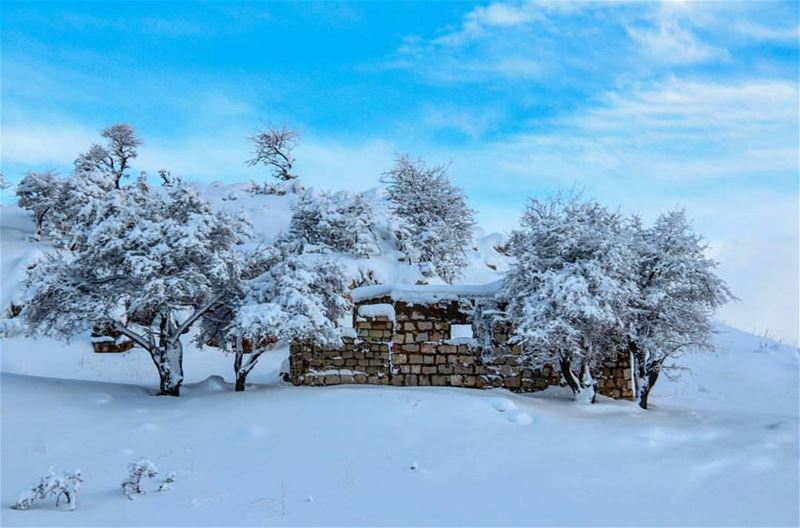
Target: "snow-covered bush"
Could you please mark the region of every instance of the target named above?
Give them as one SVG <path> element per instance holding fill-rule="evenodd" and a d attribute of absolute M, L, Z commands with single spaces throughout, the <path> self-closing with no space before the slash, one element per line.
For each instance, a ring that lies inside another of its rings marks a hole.
<path fill-rule="evenodd" d="M 12 509 L 23 510 L 30 509 L 35 501 L 44 500 L 54 496 L 58 508 L 63 497 L 70 510 L 75 510 L 77 502 L 77 496 L 83 482 L 80 470 L 76 470 L 71 473 L 64 473 L 61 475 L 56 475 L 51 465 L 47 474 L 40 478 L 38 482 L 29 489 L 22 493 L 17 500 L 11 507 Z"/>
<path fill-rule="evenodd" d="M 176 477 L 176 473 L 172 470 L 167 476 L 160 484 L 158 490 L 160 492 L 164 492 L 172 490 L 172 485 L 175 481 Z"/>
<path fill-rule="evenodd" d="M 319 255 L 290 253 L 286 245 L 258 250 L 247 260 L 245 276 L 250 278 L 242 281 L 238 294 L 229 296 L 224 304 L 204 317 L 201 339 L 205 342 L 215 342 L 225 347 L 232 342 L 236 380 L 235 391 L 244 391 L 247 377 L 263 354 L 277 341 L 290 341 L 296 339 L 312 339 L 321 343 L 336 343 L 339 338 L 339 321 L 346 313 L 349 307 L 344 271 L 334 259 Z M 245 350 L 249 351 L 247 361 L 244 360 Z"/>
<path fill-rule="evenodd" d="M 146 458 L 139 458 L 128 465 L 128 475 L 121 485 L 123 493 L 128 499 L 133 500 L 135 494 L 143 494 L 142 483 L 142 478 L 153 479 L 158 476 L 158 469 L 152 461 Z"/>
<path fill-rule="evenodd" d="M 438 276 L 450 284 L 461 276 L 467 263 L 465 249 L 471 241 L 474 224 L 474 212 L 468 207 L 462 190 L 452 184 L 447 175 L 447 168 L 443 166 L 427 167 L 423 160 L 414 160 L 402 154 L 397 160 L 394 167 L 383 175 L 382 181 L 386 186 L 386 195 L 391 212 L 400 220 L 402 231 L 398 236 L 407 259 L 413 262 L 430 263 Z"/>
<path fill-rule="evenodd" d="M 715 275 L 716 262 L 706 256 L 707 246 L 693 230 L 683 211 L 672 211 L 660 216 L 652 227 L 644 229 L 636 222 L 635 236 L 632 240 L 637 260 L 636 273 L 637 294 L 633 298 L 628 314 L 630 318 L 628 341 L 628 347 L 636 364 L 635 374 L 641 407 L 647 408 L 649 393 L 662 372 L 668 373 L 675 368 L 673 360 L 688 350 L 711 349 L 712 326 L 711 319 L 714 310 L 734 298 L 724 281 Z"/>
<path fill-rule="evenodd" d="M 504 279 L 502 296 L 508 302 L 507 313 L 514 326 L 512 342 L 521 344 L 527 356 L 537 365 L 550 364 L 559 366 L 566 381 L 579 399 L 594 400 L 596 385 L 591 374 L 602 360 L 616 356 L 627 328 L 626 314 L 636 290 L 633 271 L 635 260 L 631 247 L 631 230 L 628 222 L 621 216 L 592 201 L 582 201 L 575 197 L 548 201 L 530 200 L 519 228 L 510 238 L 510 250 L 517 259 Z"/>
<path fill-rule="evenodd" d="M 254 181 L 251 181 L 248 191 L 251 195 L 271 195 L 282 196 L 288 194 L 300 194 L 306 189 L 300 182 L 293 180 L 289 181 L 283 181 L 275 183 L 267 182 L 260 184 Z"/>
<path fill-rule="evenodd" d="M 344 192 L 333 194 L 326 192 L 316 192 L 310 191 L 303 194 L 293 208 L 289 229 L 289 238 L 302 244 L 318 246 L 330 251 L 346 253 L 359 257 L 366 257 L 381 252 L 376 231 L 376 219 L 371 205 L 361 194 L 354 195 Z"/>
<path fill-rule="evenodd" d="M 26 283 L 28 298 L 23 312 L 31 334 L 67 339 L 94 326 L 107 324 L 149 352 L 159 371 L 161 394 L 178 396 L 183 378 L 183 356 L 182 335 L 207 312 L 215 307 L 238 284 L 242 258 L 237 246 L 249 233 L 249 223 L 243 218 L 235 218 L 223 212 L 216 212 L 189 187 L 179 186 L 151 192 L 142 176 L 139 181 L 122 192 L 110 192 L 88 204 L 81 211 L 72 234 L 71 251 L 55 251 L 48 254 L 28 271 Z"/>

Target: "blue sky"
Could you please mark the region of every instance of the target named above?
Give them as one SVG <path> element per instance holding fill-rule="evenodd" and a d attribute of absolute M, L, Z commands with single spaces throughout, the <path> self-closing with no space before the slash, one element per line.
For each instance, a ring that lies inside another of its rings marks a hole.
<path fill-rule="evenodd" d="M 421 155 L 432 162 L 451 163 L 451 177 L 465 189 L 487 230 L 508 230 L 515 225 L 526 197 L 575 187 L 611 206 L 641 213 L 647 220 L 670 207 L 685 206 L 741 301 L 721 312 L 721 319 L 796 342 L 798 329 L 798 50 L 799 3 L 738 2 L 332 3 L 4 3 L 0 4 L 2 171 L 13 182 L 26 170 L 51 167 L 67 172 L 74 156 L 97 140 L 97 130 L 110 123 L 131 122 L 145 141 L 136 168 L 152 172 L 164 166 L 193 180 L 260 180 L 264 173 L 243 164 L 248 155 L 247 135 L 262 124 L 289 124 L 303 130 L 303 141 L 297 151 L 298 171 L 307 183 L 332 189 L 373 187 L 397 151 Z"/>

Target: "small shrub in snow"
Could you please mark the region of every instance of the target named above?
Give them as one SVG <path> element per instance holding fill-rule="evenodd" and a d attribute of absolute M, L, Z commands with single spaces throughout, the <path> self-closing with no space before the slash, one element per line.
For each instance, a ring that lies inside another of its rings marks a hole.
<path fill-rule="evenodd" d="M 176 477 L 176 473 L 172 470 L 160 484 L 158 490 L 160 492 L 164 492 L 168 491 L 172 489 L 172 485 L 175 481 Z"/>
<path fill-rule="evenodd" d="M 279 182 L 275 183 L 265 182 L 262 185 L 252 180 L 248 192 L 252 195 L 271 195 L 282 196 L 288 194 L 299 194 L 305 190 L 304 186 L 300 183 L 296 181 Z"/>
<path fill-rule="evenodd" d="M 140 458 L 129 464 L 128 468 L 129 472 L 128 476 L 121 486 L 123 492 L 128 499 L 133 500 L 133 496 L 137 494 L 143 494 L 144 492 L 141 486 L 143 478 L 154 479 L 158 474 L 158 470 L 154 463 L 150 460 L 145 458 Z"/>
<path fill-rule="evenodd" d="M 83 481 L 80 470 L 76 470 L 71 473 L 65 473 L 62 475 L 56 475 L 51 465 L 47 474 L 40 478 L 38 482 L 25 492 L 21 494 L 17 501 L 11 507 L 12 509 L 23 510 L 30 509 L 34 502 L 40 500 L 44 500 L 51 497 L 55 498 L 57 508 L 63 497 L 70 510 L 75 510 L 77 499 L 77 495 Z"/>

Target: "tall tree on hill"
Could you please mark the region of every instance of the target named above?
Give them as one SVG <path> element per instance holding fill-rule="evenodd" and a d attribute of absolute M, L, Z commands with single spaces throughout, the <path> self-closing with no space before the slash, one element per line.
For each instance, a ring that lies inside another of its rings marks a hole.
<path fill-rule="evenodd" d="M 717 264 L 707 256 L 707 246 L 693 230 L 683 210 L 662 214 L 650 229 L 642 229 L 637 223 L 636 236 L 633 240 L 637 259 L 636 275 L 637 295 L 633 297 L 629 313 L 631 318 L 628 347 L 636 366 L 635 374 L 640 406 L 646 410 L 650 392 L 661 374 L 676 368 L 673 360 L 690 350 L 711 350 L 712 325 L 711 317 L 716 309 L 734 299 L 725 282 L 715 274 Z"/>
<path fill-rule="evenodd" d="M 138 156 L 137 147 L 143 143 L 137 136 L 133 127 L 127 124 L 116 124 L 103 129 L 100 135 L 107 140 L 105 147 L 95 143 L 87 152 L 80 155 L 74 162 L 74 173 L 78 175 L 92 173 L 105 176 L 109 181 L 108 185 L 119 190 L 121 180 L 129 176 L 127 172 L 130 167 L 130 161 Z"/>
<path fill-rule="evenodd" d="M 401 155 L 397 159 L 394 167 L 383 175 L 382 181 L 386 186 L 386 195 L 392 212 L 400 221 L 402 230 L 407 238 L 405 252 L 408 260 L 431 265 L 435 273 L 446 282 L 451 283 L 463 275 L 463 269 L 467 263 L 465 248 L 470 244 L 475 224 L 474 211 L 468 207 L 465 197 L 461 189 L 453 185 L 447 175 L 447 166 L 428 167 L 421 159 L 414 160 L 406 155 Z"/>
<path fill-rule="evenodd" d="M 26 280 L 27 298 L 23 312 L 29 326 L 29 333 L 66 339 L 97 326 L 106 326 L 126 336 L 150 354 L 160 378 L 160 394 L 178 396 L 183 379 L 183 353 L 182 336 L 205 314 L 216 307 L 229 291 L 237 286 L 241 272 L 241 257 L 237 247 L 249 233 L 249 222 L 220 212 L 214 213 L 208 203 L 200 199 L 196 192 L 184 186 L 168 188 L 161 192 L 151 191 L 141 176 L 139 181 L 124 192 L 112 192 L 94 200 L 81 210 L 74 232 L 75 242 L 70 250 L 57 250 L 48 254 L 30 269 Z"/>
<path fill-rule="evenodd" d="M 271 169 L 273 176 L 281 182 L 286 182 L 296 179 L 297 175 L 292 173 L 295 160 L 292 153 L 300 138 L 299 132 L 285 127 L 272 128 L 258 132 L 249 138 L 254 146 L 253 157 L 245 163 L 250 166 L 263 165 Z"/>

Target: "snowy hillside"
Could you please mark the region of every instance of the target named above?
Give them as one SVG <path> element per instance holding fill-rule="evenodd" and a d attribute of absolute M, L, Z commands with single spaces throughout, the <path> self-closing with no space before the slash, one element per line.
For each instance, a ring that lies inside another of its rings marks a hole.
<path fill-rule="evenodd" d="M 664 380 L 652 398 L 653 410 L 644 412 L 631 403 L 603 399 L 597 406 L 577 405 L 561 394 L 514 395 L 505 391 L 369 387 L 294 388 L 277 382 L 264 364 L 247 393 L 232 393 L 230 385 L 215 377 L 190 385 L 181 399 L 153 397 L 143 385 L 154 385 L 146 354 L 134 352 L 121 356 L 92 357 L 85 343 L 64 346 L 15 340 L 3 343 L 2 406 L 2 524 L 66 526 L 109 525 L 504 525 L 797 525 L 798 482 L 798 351 L 761 341 L 736 330 L 723 328 L 718 340 L 723 349 L 716 355 L 697 355 L 686 360 L 693 372 L 676 383 Z M 50 504 L 24 513 L 7 509 L 20 490 L 52 465 L 64 470 L 80 467 L 86 481 L 77 512 L 57 511 Z M 140 455 L 149 457 L 165 472 L 175 469 L 179 478 L 169 494 L 152 493 L 128 502 L 118 489 L 128 463 Z M 188 354 L 188 372 L 197 380 L 209 372 L 225 372 L 217 354 Z M 42 378 L 37 375 L 88 379 L 92 382 Z M 285 351 L 272 356 L 271 367 L 278 366 Z"/>
<path fill-rule="evenodd" d="M 800 394 L 798 350 L 719 325 L 715 353 L 688 355 L 684 363 L 689 369 L 678 382 L 661 378 L 651 398 L 652 411 L 642 411 L 633 403 L 602 398 L 598 405 L 579 405 L 558 389 L 530 395 L 445 388 L 395 388 L 372 386 L 292 387 L 277 380 L 288 350 L 284 347 L 266 355 L 248 380 L 253 384 L 246 393 L 233 393 L 231 359 L 215 349 L 186 350 L 186 388 L 181 398 L 152 397 L 157 380 L 150 357 L 138 348 L 124 354 L 93 354 L 86 335 L 68 344 L 16 336 L 1 340 L 0 522 L 3 526 L 212 525 L 789 525 L 798 526 Z M 32 227 L 21 210 L 3 206 L 0 231 L 3 311 L 16 299 L 24 269 L 47 244 L 28 242 Z M 211 185 L 201 190 L 217 207 L 249 213 L 258 236 L 269 239 L 288 226 L 292 196 L 251 196 L 244 186 Z M 85 483 L 75 513 L 44 503 L 30 511 L 13 511 L 8 506 L 51 465 L 63 471 L 81 468 Z M 128 463 L 141 456 L 152 459 L 164 475 L 174 469 L 178 478 L 171 491 L 126 500 L 119 489 Z M 496 279 L 509 263 L 495 248 L 504 241 L 498 234 L 477 238 L 464 283 L 484 283 Z M 350 270 L 371 271 L 382 282 L 416 282 L 420 273 L 386 249 L 370 259 L 352 259 Z M 377 192 L 369 198 L 379 206 Z"/>

